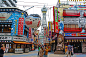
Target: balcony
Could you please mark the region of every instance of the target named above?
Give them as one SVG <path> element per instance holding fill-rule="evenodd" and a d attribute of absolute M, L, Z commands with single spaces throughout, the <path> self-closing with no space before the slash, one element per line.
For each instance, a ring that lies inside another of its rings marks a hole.
<path fill-rule="evenodd" d="M 78 16 L 76 17 L 80 16 L 80 11 L 79 13 L 75 13 L 65 12 L 64 10 L 63 15 L 64 16 Z"/>
<path fill-rule="evenodd" d="M 81 32 L 82 30 L 82 28 L 64 28 L 64 32 Z"/>

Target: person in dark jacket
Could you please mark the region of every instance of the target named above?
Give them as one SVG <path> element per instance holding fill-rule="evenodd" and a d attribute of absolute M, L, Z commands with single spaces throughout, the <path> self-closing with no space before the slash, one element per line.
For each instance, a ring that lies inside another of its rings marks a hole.
<path fill-rule="evenodd" d="M 5 48 L 4 48 L 2 44 L 0 44 L 0 57 L 3 57 L 4 55 Z"/>

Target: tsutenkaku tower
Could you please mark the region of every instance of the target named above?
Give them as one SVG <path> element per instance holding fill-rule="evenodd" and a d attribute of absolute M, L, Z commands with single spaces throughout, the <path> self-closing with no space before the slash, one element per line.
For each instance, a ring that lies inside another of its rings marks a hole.
<path fill-rule="evenodd" d="M 47 28 L 47 24 L 46 17 L 47 8 L 45 6 L 44 4 L 44 6 L 41 10 L 43 14 L 43 16 L 41 26 L 41 36 L 44 36 L 41 40 L 42 45 L 44 42 L 43 41 L 45 36 L 44 35 L 44 28 Z"/>

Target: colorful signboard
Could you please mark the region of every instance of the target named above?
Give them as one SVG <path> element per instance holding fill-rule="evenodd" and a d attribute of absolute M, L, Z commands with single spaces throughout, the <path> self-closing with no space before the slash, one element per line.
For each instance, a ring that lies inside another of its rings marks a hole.
<path fill-rule="evenodd" d="M 64 33 L 64 36 L 77 36 L 77 33 Z"/>
<path fill-rule="evenodd" d="M 31 38 L 31 33 L 32 31 L 30 27 L 29 28 L 29 38 Z"/>
<path fill-rule="evenodd" d="M 77 33 L 78 36 L 86 36 L 86 33 Z"/>
<path fill-rule="evenodd" d="M 44 36 L 46 36 L 47 38 L 48 34 L 47 28 L 44 28 Z"/>
<path fill-rule="evenodd" d="M 86 33 L 64 33 L 64 36 L 86 36 Z"/>
<path fill-rule="evenodd" d="M 48 22 L 48 35 L 51 39 L 52 33 L 52 22 Z"/>
<path fill-rule="evenodd" d="M 57 7 L 53 7 L 53 11 L 54 23 L 54 32 L 59 33 L 58 22 L 58 8 Z"/>
<path fill-rule="evenodd" d="M 18 29 L 18 35 L 23 35 L 23 30 L 24 18 L 19 18 Z"/>

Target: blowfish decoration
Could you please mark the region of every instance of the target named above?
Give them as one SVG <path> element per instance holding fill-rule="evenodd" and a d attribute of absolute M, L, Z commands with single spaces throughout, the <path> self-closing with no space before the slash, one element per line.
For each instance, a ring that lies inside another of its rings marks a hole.
<path fill-rule="evenodd" d="M 32 14 L 26 18 L 25 21 L 26 25 L 31 28 L 38 28 L 41 24 L 41 17 L 37 14 Z"/>

